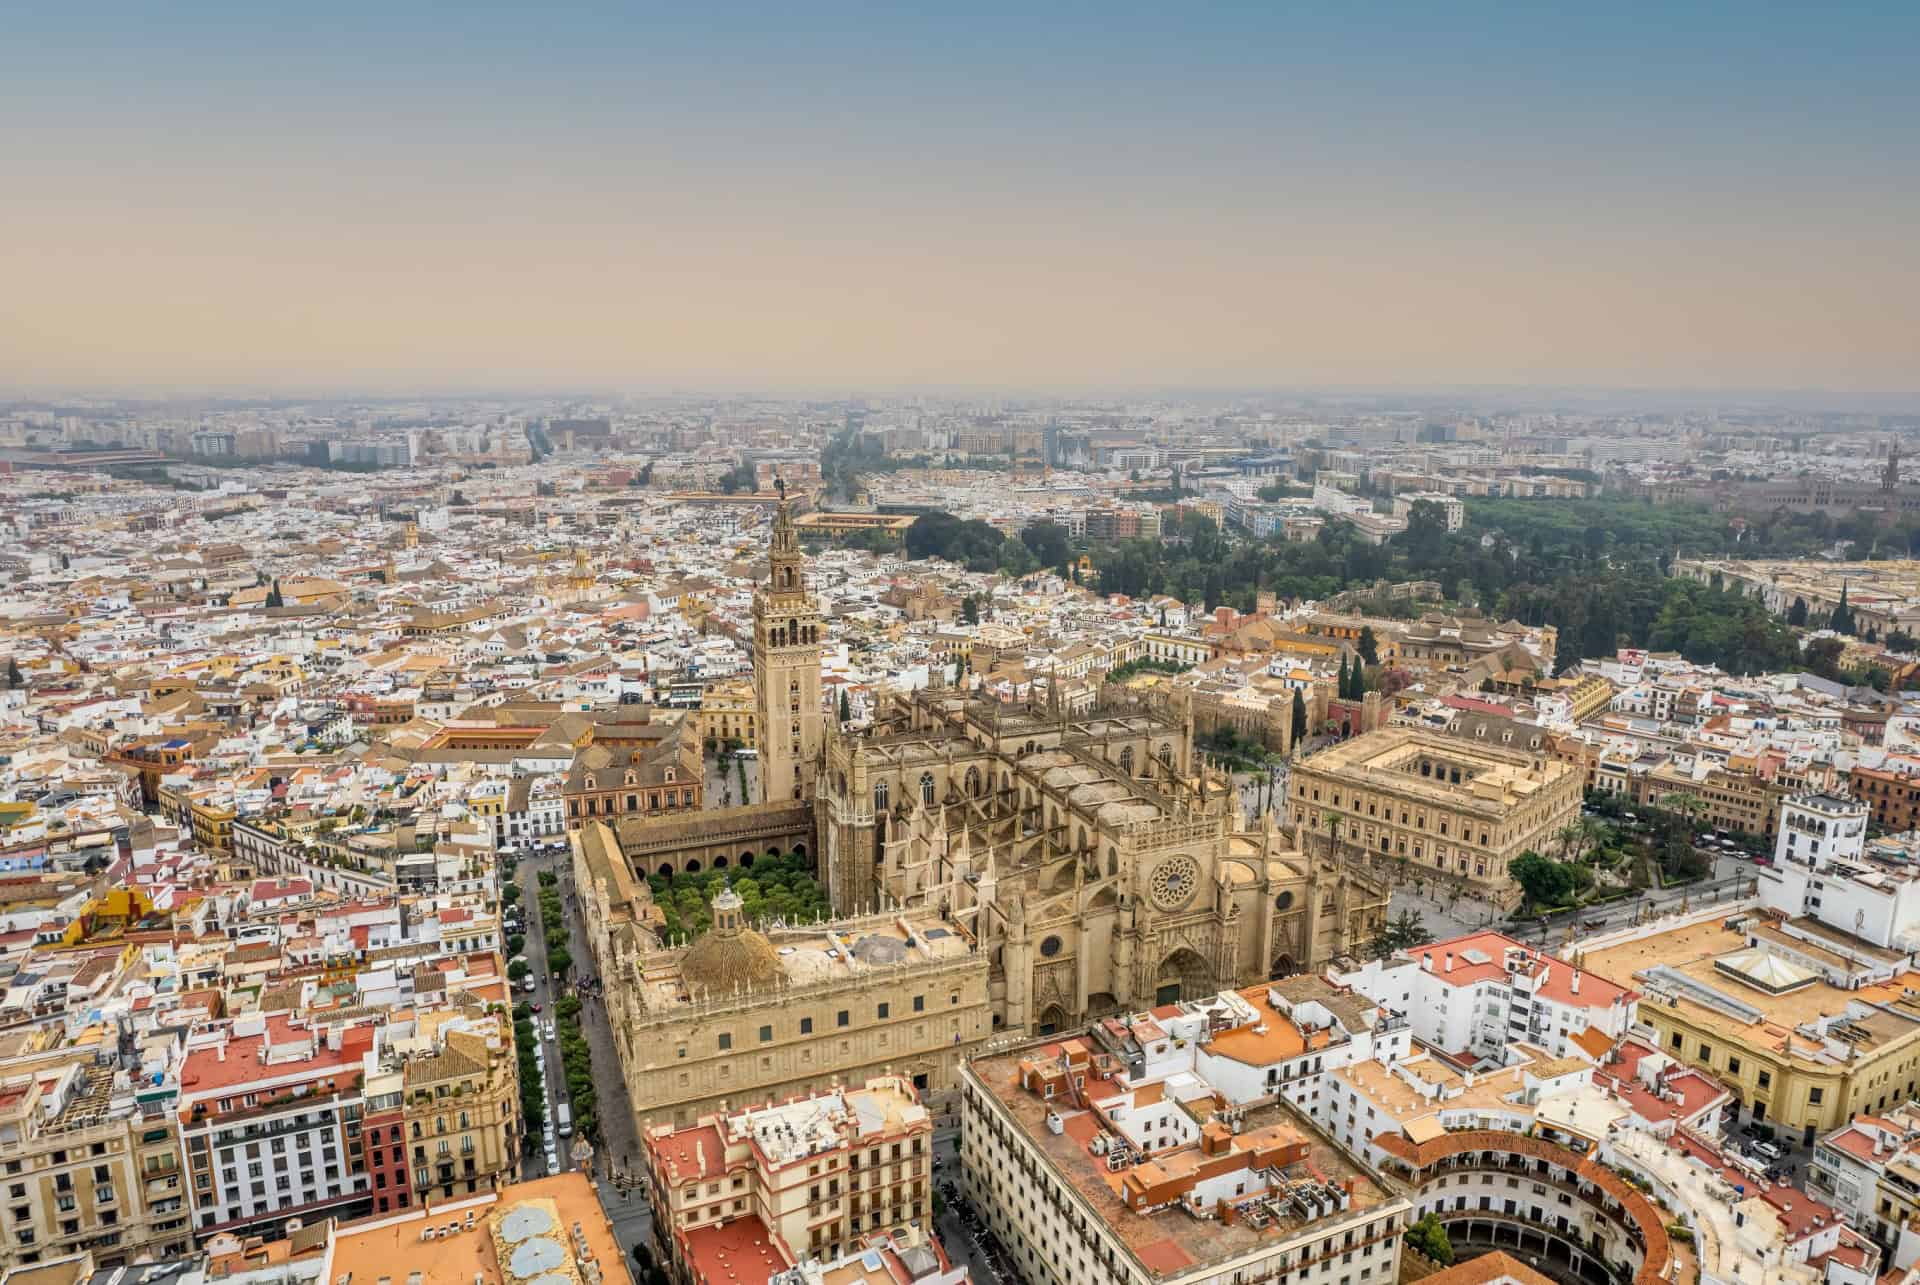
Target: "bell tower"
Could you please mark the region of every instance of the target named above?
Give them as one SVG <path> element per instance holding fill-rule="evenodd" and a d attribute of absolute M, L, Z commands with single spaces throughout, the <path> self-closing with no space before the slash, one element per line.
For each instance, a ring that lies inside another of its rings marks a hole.
<path fill-rule="evenodd" d="M 762 801 L 771 802 L 810 797 L 824 737 L 820 674 L 821 621 L 817 603 L 806 587 L 805 559 L 792 523 L 783 480 L 775 480 L 780 493 L 769 551 L 769 580 L 756 590 L 754 601 L 753 677 L 759 726 Z"/>

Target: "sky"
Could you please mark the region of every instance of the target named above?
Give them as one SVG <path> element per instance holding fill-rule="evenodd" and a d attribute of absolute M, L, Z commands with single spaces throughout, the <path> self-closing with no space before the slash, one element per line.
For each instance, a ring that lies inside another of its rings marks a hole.
<path fill-rule="evenodd" d="M 103 3 L 15 8 L 0 56 L 0 387 L 292 391 L 486 387 L 1051 390 L 1460 384 L 1903 392 L 1920 388 L 1919 4 L 1486 4 L 740 4 Z"/>

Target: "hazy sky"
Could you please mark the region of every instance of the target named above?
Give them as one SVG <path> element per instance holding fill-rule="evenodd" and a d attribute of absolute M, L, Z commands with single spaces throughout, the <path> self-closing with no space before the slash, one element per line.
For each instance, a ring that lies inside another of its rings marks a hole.
<path fill-rule="evenodd" d="M 1083 386 L 1512 383 L 1907 390 L 1920 387 L 1920 5 L 1420 4 L 755 5 L 155 4 L 15 7 L 0 48 L 0 385 L 355 388 L 539 385 Z"/>

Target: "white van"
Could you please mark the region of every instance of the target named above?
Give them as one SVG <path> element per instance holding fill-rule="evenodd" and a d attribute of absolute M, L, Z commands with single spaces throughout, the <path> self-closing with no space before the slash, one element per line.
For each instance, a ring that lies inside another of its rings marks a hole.
<path fill-rule="evenodd" d="M 562 1103 L 557 1106 L 558 1131 L 560 1137 L 570 1137 L 573 1132 L 570 1108 L 569 1104 Z"/>

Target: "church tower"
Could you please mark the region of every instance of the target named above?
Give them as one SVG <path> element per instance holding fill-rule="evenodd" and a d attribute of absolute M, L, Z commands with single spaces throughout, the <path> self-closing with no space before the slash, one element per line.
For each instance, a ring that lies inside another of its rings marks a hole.
<path fill-rule="evenodd" d="M 1882 490 L 1890 493 L 1898 489 L 1900 482 L 1899 442 L 1895 441 L 1890 445 L 1888 458 L 1882 475 Z"/>
<path fill-rule="evenodd" d="M 810 797 L 823 739 L 820 668 L 821 623 L 817 602 L 806 588 L 804 559 L 790 515 L 782 481 L 769 552 L 769 578 L 754 594 L 753 680 L 760 732 L 759 759 L 762 778 L 762 801 L 773 802 Z"/>

